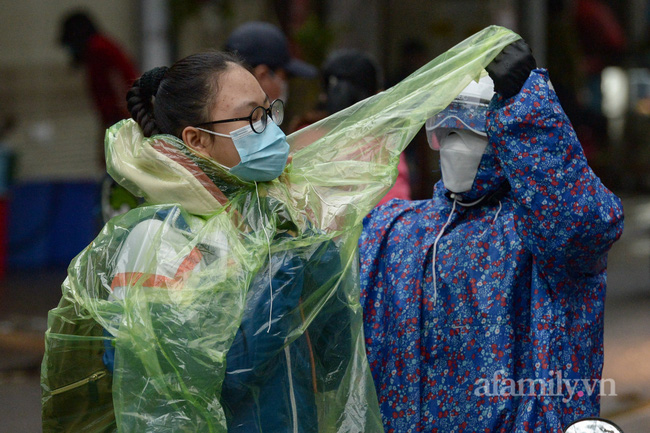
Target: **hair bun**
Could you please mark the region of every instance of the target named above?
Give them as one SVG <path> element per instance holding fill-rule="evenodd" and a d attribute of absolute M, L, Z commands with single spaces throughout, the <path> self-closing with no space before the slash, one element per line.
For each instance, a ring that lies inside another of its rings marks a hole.
<path fill-rule="evenodd" d="M 145 72 L 133 85 L 127 93 L 126 97 L 127 103 L 127 108 L 130 113 L 132 118 L 140 125 L 146 137 L 159 133 L 155 118 L 152 98 L 156 95 L 160 84 L 164 77 L 168 69 L 167 67 L 158 67 Z"/>
<path fill-rule="evenodd" d="M 145 97 L 152 97 L 156 95 L 159 86 L 165 74 L 169 68 L 165 66 L 154 68 L 144 73 L 140 78 L 140 88 Z"/>

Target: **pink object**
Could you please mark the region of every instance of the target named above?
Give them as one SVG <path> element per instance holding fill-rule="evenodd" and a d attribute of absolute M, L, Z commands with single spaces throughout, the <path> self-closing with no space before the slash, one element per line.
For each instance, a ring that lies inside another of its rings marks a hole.
<path fill-rule="evenodd" d="M 378 204 L 379 205 L 383 204 L 394 198 L 409 200 L 411 199 L 411 192 L 409 174 L 409 170 L 405 155 L 402 152 L 398 165 L 398 176 L 394 185 Z"/>

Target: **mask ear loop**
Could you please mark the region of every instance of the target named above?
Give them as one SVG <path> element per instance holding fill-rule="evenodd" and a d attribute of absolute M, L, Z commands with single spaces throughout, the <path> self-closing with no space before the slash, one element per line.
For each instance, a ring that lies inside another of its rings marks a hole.
<path fill-rule="evenodd" d="M 434 289 L 434 308 L 437 303 L 437 293 L 436 270 L 436 263 L 437 245 L 446 228 L 450 223 L 456 207 L 457 199 L 458 198 L 454 198 L 451 211 L 446 222 L 441 229 L 434 242 L 433 247 L 433 251 L 432 270 L 432 274 Z"/>
<path fill-rule="evenodd" d="M 272 271 L 271 250 L 270 239 L 267 231 L 264 225 L 261 225 L 267 240 L 268 255 L 269 261 L 268 268 L 269 289 L 270 295 L 269 321 L 267 331 L 268 334 L 271 328 L 272 320 L 272 314 L 273 302 L 274 298 L 272 286 L 272 276 L 271 278 Z M 260 203 L 260 199 L 258 190 L 258 186 L 256 181 L 254 180 L 257 199 L 257 204 L 259 213 L 261 219 L 262 213 Z"/>
<path fill-rule="evenodd" d="M 219 133 L 202 128 L 198 127 L 196 127 L 196 129 L 210 134 L 213 135 L 227 138 L 231 138 L 232 137 L 228 134 Z"/>

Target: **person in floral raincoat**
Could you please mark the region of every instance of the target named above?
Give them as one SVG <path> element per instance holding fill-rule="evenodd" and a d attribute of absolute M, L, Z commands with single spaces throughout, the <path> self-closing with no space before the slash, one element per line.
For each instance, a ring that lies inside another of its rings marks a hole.
<path fill-rule="evenodd" d="M 365 220 L 360 242 L 362 302 L 367 353 L 376 387 L 386 432 L 438 431 L 443 432 L 560 432 L 574 420 L 599 414 L 599 394 L 608 392 L 601 380 L 603 361 L 603 330 L 607 253 L 624 228 L 621 201 L 601 183 L 590 167 L 544 69 L 537 69 L 530 48 L 521 40 L 509 45 L 486 68 L 497 93 L 479 91 L 456 99 L 448 109 L 427 121 L 427 136 L 432 147 L 440 149 L 442 180 L 435 185 L 432 199 L 420 201 L 392 201 L 373 210 Z"/>

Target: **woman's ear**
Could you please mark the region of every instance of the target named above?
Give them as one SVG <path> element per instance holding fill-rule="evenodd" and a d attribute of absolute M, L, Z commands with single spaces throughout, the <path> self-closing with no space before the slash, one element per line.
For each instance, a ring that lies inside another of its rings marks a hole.
<path fill-rule="evenodd" d="M 203 155 L 207 156 L 209 143 L 208 142 L 211 138 L 209 134 L 205 133 L 201 133 L 201 131 L 194 127 L 188 126 L 183 129 L 181 136 L 182 139 L 186 145 L 195 151 Z"/>

